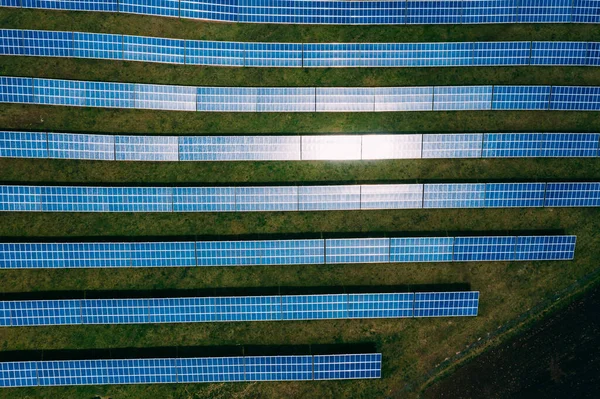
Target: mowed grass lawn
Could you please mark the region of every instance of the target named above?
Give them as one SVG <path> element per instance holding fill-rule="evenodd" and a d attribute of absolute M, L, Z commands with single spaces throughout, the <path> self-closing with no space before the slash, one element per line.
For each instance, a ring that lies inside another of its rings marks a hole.
<path fill-rule="evenodd" d="M 0 329 L 2 351 L 173 346 L 264 345 L 355 343 L 373 342 L 383 354 L 382 380 L 300 383 L 251 383 L 0 389 L 0 398 L 88 398 L 98 394 L 118 399 L 133 398 L 376 397 L 417 395 L 425 375 L 436 365 L 597 268 L 600 220 L 599 209 L 548 209 L 428 210 L 220 214 L 66 214 L 0 213 L 1 241 L 40 237 L 61 240 L 100 237 L 127 238 L 162 237 L 166 240 L 208 236 L 276 236 L 291 238 L 305 233 L 386 236 L 407 234 L 442 235 L 476 232 L 504 235 L 552 231 L 578 235 L 576 258 L 573 262 L 502 262 L 486 263 L 376 264 L 272 267 L 7 271 L 0 273 L 0 292 L 83 290 L 132 290 L 259 287 L 328 287 L 379 286 L 466 283 L 481 293 L 480 315 L 475 318 L 457 318 L 338 321 L 89 326 Z M 369 162 L 123 163 L 76 161 L 0 159 L 0 181 L 5 183 L 166 184 L 272 184 L 292 182 L 367 182 L 600 180 L 599 159 L 407 160 Z M 295 133 L 545 131 L 600 131 L 598 113 L 556 112 L 457 112 L 345 114 L 212 114 L 153 111 L 86 109 L 2 104 L 0 108 L 0 129 L 147 134 Z M 303 86 L 370 86 L 484 84 L 549 84 L 600 85 L 598 68 L 527 68 L 328 69 L 310 70 L 206 68 L 107 61 L 1 57 L 0 75 L 8 75 L 194 85 Z M 213 24 L 153 17 L 1 9 L 0 20 L 3 27 L 120 33 L 182 38 L 251 41 L 340 42 L 508 40 L 600 40 L 600 33 L 594 26 L 556 25 L 429 27 L 316 27 Z"/>

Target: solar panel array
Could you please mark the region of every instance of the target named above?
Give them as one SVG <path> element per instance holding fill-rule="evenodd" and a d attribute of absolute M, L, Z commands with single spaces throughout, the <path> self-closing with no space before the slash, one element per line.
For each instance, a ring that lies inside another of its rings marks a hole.
<path fill-rule="evenodd" d="M 30 132 L 0 131 L 0 157 L 152 161 L 194 161 L 347 160 L 446 158 L 546 157 L 599 157 L 600 133 L 503 133 L 427 134 L 356 135 L 264 136 L 123 136 Z"/>
<path fill-rule="evenodd" d="M 532 65 L 595 66 L 600 65 L 600 42 L 489 42 L 409 43 L 271 43 L 181 40 L 165 38 L 78 32 L 0 29 L 0 55 L 90 58 L 195 65 L 254 67 L 431 67 L 458 66 L 509 66 Z"/>
<path fill-rule="evenodd" d="M 1 0 L 0 6 L 13 7 L 89 11 L 115 12 L 231 22 L 254 23 L 310 24 L 475 24 L 512 23 L 600 23 L 600 13 L 597 0 L 511 0 L 458 1 L 450 0 L 435 1 L 425 0 L 355 1 L 336 0 L 328 2 L 297 0 L 283 2 L 275 0 L 204 0 L 200 2 L 189 0 L 104 0 L 100 2 L 91 0 L 50 1 L 34 0 Z"/>
<path fill-rule="evenodd" d="M 600 196 L 600 182 L 584 183 L 458 183 L 358 185 L 243 187 L 120 187 L 0 185 L 0 211 L 69 212 L 237 212 L 260 211 L 302 211 L 441 208 L 482 208 L 509 207 L 598 206 L 597 200 Z"/>
<path fill-rule="evenodd" d="M 27 361 L 0 363 L 0 387 L 57 386 L 81 385 L 138 384 L 257 381 L 292 381 L 381 378 L 381 353 L 367 353 L 361 354 L 308 355 L 265 356 L 171 358 L 117 359 L 87 360 Z"/>
<path fill-rule="evenodd" d="M 0 103 L 26 103 L 86 107 L 99 107 L 214 112 L 359 112 L 406 111 L 500 110 L 565 110 L 600 111 L 600 87 L 568 86 L 462 86 L 436 87 L 352 88 L 345 87 L 331 88 L 268 88 L 238 87 L 201 87 L 79 81 L 2 76 L 0 80 Z"/>
<path fill-rule="evenodd" d="M 576 236 L 489 236 L 485 237 L 436 237 L 380 238 L 316 239 L 246 241 L 151 242 L 100 242 L 58 243 L 0 243 L 0 269 L 32 269 L 130 267 L 197 267 L 230 266 L 368 263 L 445 262 L 491 260 L 570 260 L 574 258 Z M 482 251 L 493 257 L 489 258 L 478 258 Z M 502 258 L 492 258 L 499 253 L 503 254 Z"/>
<path fill-rule="evenodd" d="M 406 318 L 432 316 L 477 316 L 479 301 L 479 291 L 463 292 L 338 294 L 214 297 L 152 298 L 124 299 L 87 299 L 8 301 L 0 302 L 0 327 L 32 326 L 113 324 L 176 323 L 310 320 L 381 318 Z"/>

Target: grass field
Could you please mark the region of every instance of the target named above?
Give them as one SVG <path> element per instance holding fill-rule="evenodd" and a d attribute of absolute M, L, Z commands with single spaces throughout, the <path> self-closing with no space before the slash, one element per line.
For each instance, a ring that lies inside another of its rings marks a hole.
<path fill-rule="evenodd" d="M 543 209 L 428 210 L 221 214 L 64 214 L 0 213 L 0 236 L 3 241 L 30 236 L 61 239 L 81 237 L 166 237 L 265 235 L 274 234 L 291 238 L 304 233 L 394 235 L 423 233 L 427 235 L 478 232 L 513 234 L 520 232 L 561 232 L 578 235 L 576 258 L 574 262 L 530 262 L 390 264 L 183 269 L 1 271 L 0 292 L 185 289 L 253 287 L 337 287 L 467 283 L 481 294 L 480 315 L 476 318 L 416 320 L 354 320 L 302 322 L 91 326 L 0 329 L 1 350 L 76 349 L 170 346 L 265 345 L 350 343 L 373 342 L 383 354 L 382 380 L 305 383 L 259 383 L 80 387 L 0 390 L 0 398 L 90 398 L 97 393 L 117 399 L 152 398 L 357 397 L 417 397 L 425 375 L 441 362 L 597 268 L 600 209 Z M 352 162 L 111 163 L 80 161 L 0 159 L 0 182 L 131 184 L 252 184 L 290 182 L 535 181 L 600 180 L 600 159 L 428 160 Z M 0 129 L 150 134 L 426 132 L 539 131 L 600 132 L 600 118 L 593 112 L 437 112 L 346 114 L 211 114 L 155 111 L 86 109 L 1 104 Z M 299 86 L 370 86 L 484 84 L 565 84 L 600 85 L 598 68 L 470 68 L 297 70 L 210 68 L 86 60 L 1 57 L 0 75 L 198 85 Z M 422 27 L 324 27 L 232 25 L 136 16 L 1 9 L 0 25 L 7 28 L 67 30 L 135 34 L 194 39 L 318 42 L 513 40 L 600 40 L 600 32 L 595 26 L 557 25 Z"/>

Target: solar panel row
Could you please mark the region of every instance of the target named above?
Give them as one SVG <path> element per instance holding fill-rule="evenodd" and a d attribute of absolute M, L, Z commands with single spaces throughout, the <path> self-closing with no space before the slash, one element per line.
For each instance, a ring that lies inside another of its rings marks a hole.
<path fill-rule="evenodd" d="M 570 260 L 574 258 L 576 236 L 520 236 L 498 237 L 436 237 L 321 239 L 247 241 L 152 242 L 42 243 L 0 243 L 0 269 L 45 268 L 147 267 L 188 267 L 323 264 L 357 263 L 448 262 L 456 261 L 503 260 Z M 505 254 L 500 260 L 494 257 L 499 253 Z M 479 259 L 482 250 L 486 255 Z"/>
<path fill-rule="evenodd" d="M 183 40 L 164 38 L 77 32 L 0 29 L 0 55 L 11 55 L 105 59 L 196 65 L 252 67 L 432 67 L 454 66 L 541 65 L 595 66 L 600 65 L 600 43 L 594 42 L 479 42 L 439 43 L 333 43 L 312 44 L 296 43 L 262 43 Z"/>
<path fill-rule="evenodd" d="M 536 207 L 555 207 L 600 206 L 600 183 L 596 182 L 581 183 L 476 183 L 357 185 L 249 187 L 99 187 L 77 186 L 32 186 L 0 185 L 0 211 L 77 212 L 237 212 L 260 211 L 297 211 L 444 208 Z"/>
<path fill-rule="evenodd" d="M 600 133 L 510 133 L 355 135 L 299 136 L 121 136 L 28 132 L 0 131 L 0 157 L 117 160 L 140 161 L 239 161 L 262 160 L 362 160 L 385 159 L 458 158 L 527 157 L 599 157 Z"/>
<path fill-rule="evenodd" d="M 88 107 L 104 107 L 211 112 L 357 112 L 412 111 L 492 110 L 529 110 L 534 109 L 595 111 L 600 110 L 600 87 L 572 86 L 476 86 L 357 88 L 342 87 L 332 88 L 261 88 L 239 87 L 198 87 L 96 82 L 12 77 L 0 77 L 0 103 L 25 103 Z"/>
<path fill-rule="evenodd" d="M 361 354 L 308 355 L 183 358 L 113 359 L 10 362 L 0 363 L 0 387 L 53 386 L 80 385 L 130 384 L 221 382 L 250 381 L 292 381 L 381 378 L 381 354 L 375 353 Z"/>
<path fill-rule="evenodd" d="M 346 1 L 340 0 L 324 2 L 320 1 L 294 0 L 285 1 L 273 0 L 101 0 L 0 0 L 0 6 L 13 7 L 129 13 L 231 22 L 254 23 L 317 24 L 476 24 L 511 23 L 600 23 L 599 0 L 485 0 L 481 1 L 439 0 Z"/>
<path fill-rule="evenodd" d="M 0 302 L 0 327 L 27 326 L 114 324 L 171 323 L 266 321 L 344 319 L 433 317 L 456 316 L 476 316 L 479 302 L 479 291 L 465 292 L 399 293 L 296 295 L 225 297 L 149 298 L 129 299 L 92 299 L 9 301 Z"/>

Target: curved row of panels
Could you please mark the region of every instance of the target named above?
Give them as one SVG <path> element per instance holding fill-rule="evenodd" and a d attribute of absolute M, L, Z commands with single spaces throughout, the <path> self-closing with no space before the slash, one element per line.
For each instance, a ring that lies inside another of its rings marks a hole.
<path fill-rule="evenodd" d="M 220 21 L 250 23 L 319 24 L 470 24 L 503 23 L 600 23 L 600 0 L 436 0 L 345 1 L 281 0 L 84 0 L 0 0 L 0 6 L 13 7 L 128 13 Z"/>
<path fill-rule="evenodd" d="M 261 381 L 294 381 L 381 378 L 381 353 L 362 354 L 304 355 L 173 358 L 111 359 L 36 361 L 6 362 L 0 363 L 0 387 L 18 387 L 126 384 L 183 383 Z"/>
<path fill-rule="evenodd" d="M 418 184 L 342 185 L 314 186 L 225 187 L 101 187 L 79 186 L 34 186 L 0 185 L 0 211 L 33 212 L 231 212 L 286 211 L 362 210 L 385 209 L 482 208 L 530 207 L 600 207 L 600 182 L 549 183 L 474 183 Z"/>
<path fill-rule="evenodd" d="M 577 236 L 480 236 L 476 237 L 434 237 L 378 238 L 272 240 L 248 241 L 149 242 L 21 243 L 0 243 L 0 269 L 49 268 L 157 267 L 199 267 L 224 266 L 291 265 L 361 263 L 455 262 L 494 261 L 573 260 Z"/>
<path fill-rule="evenodd" d="M 596 157 L 600 155 L 600 133 L 503 133 L 354 135 L 263 136 L 134 136 L 0 131 L 0 157 L 135 161 L 259 161 L 346 160 L 456 158 L 550 157 Z"/>
<path fill-rule="evenodd" d="M 600 42 L 475 42 L 441 43 L 263 43 L 184 40 L 177 39 L 94 33 L 55 31 L 1 29 L 0 34 L 0 55 L 85 58 L 198 65 L 253 67 L 429 67 L 456 66 L 521 66 L 526 65 L 543 66 L 556 65 L 571 66 L 600 65 Z"/>
<path fill-rule="evenodd" d="M 355 88 L 345 87 L 262 88 L 246 87 L 201 87 L 45 79 L 1 76 L 0 81 L 0 103 L 44 104 L 83 107 L 98 107 L 212 112 L 368 112 L 486 110 L 563 110 L 600 111 L 600 87 L 579 86 L 445 86 L 372 88 L 362 87 Z"/>
<path fill-rule="evenodd" d="M 461 292 L 375 293 L 345 294 L 208 297 L 155 298 L 101 299 L 34 300 L 26 301 L 0 301 L 0 327 L 21 326 L 168 323 L 267 321 L 384 318 L 438 317 L 457 316 L 477 316 L 479 301 L 479 291 Z"/>

